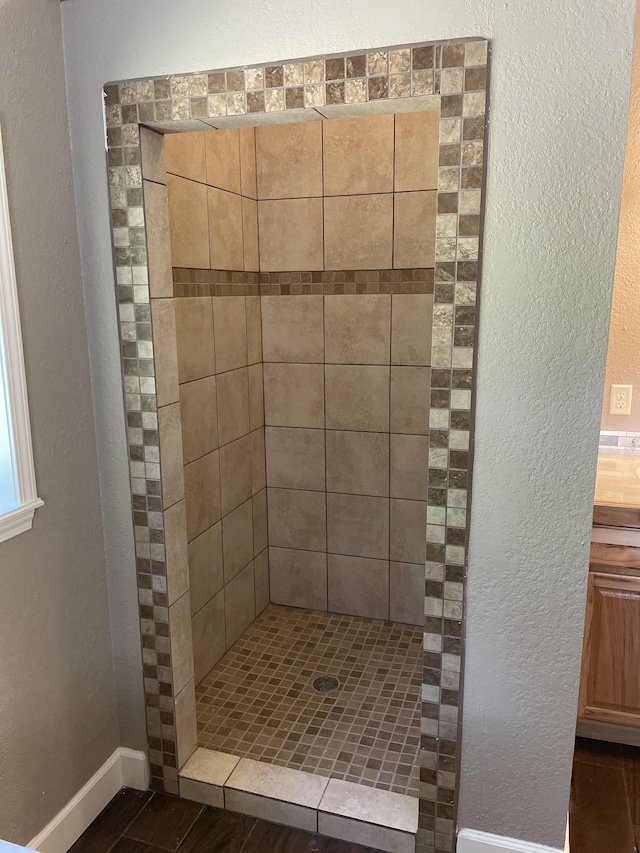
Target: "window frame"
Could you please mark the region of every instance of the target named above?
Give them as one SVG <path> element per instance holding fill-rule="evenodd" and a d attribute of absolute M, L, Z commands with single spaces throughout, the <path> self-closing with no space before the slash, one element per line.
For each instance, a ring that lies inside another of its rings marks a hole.
<path fill-rule="evenodd" d="M 8 200 L 2 133 L 0 126 L 0 348 L 0 370 L 4 360 L 9 426 L 13 449 L 14 474 L 18 501 L 17 507 L 0 515 L 0 543 L 31 529 L 35 510 L 44 503 L 37 495 L 22 339 Z"/>

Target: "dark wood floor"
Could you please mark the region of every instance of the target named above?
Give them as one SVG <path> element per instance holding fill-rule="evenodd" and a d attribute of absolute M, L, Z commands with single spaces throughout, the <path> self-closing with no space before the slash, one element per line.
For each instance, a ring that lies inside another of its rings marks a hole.
<path fill-rule="evenodd" d="M 161 794 L 124 789 L 109 804 L 73 846 L 68 853 L 165 853 L 169 851 L 181 853 L 376 853 L 369 848 L 330 839 L 315 834 L 287 828 L 233 813 L 199 805 L 193 802 Z"/>
<path fill-rule="evenodd" d="M 640 849 L 640 749 L 633 747 L 577 738 L 574 759 L 570 808 L 570 853 L 632 853 Z"/>

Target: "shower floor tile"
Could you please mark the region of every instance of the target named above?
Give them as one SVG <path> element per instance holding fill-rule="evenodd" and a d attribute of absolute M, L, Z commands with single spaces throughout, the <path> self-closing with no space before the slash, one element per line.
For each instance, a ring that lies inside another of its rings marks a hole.
<path fill-rule="evenodd" d="M 256 620 L 197 687 L 198 746 L 417 797 L 423 631 L 419 627 L 359 617 L 270 605 Z M 323 675 L 335 676 L 341 685 L 331 692 L 320 693 L 312 687 L 314 680 Z"/>

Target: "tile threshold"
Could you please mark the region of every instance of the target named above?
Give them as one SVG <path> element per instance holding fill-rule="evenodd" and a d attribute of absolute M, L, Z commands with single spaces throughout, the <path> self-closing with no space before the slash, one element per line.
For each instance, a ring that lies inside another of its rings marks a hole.
<path fill-rule="evenodd" d="M 376 848 L 391 853 L 415 853 L 415 837 L 418 827 L 418 799 L 409 796 L 236 756 L 199 747 L 179 772 L 180 795 L 184 798 L 335 838 Z"/>

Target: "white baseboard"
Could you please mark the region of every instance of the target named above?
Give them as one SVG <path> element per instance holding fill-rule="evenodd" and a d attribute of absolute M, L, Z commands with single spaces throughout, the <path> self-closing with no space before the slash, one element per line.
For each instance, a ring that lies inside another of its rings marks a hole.
<path fill-rule="evenodd" d="M 529 842 L 469 829 L 462 829 L 458 834 L 457 845 L 456 849 L 457 853 L 563 853 L 562 848 L 554 848 Z"/>
<path fill-rule="evenodd" d="M 29 849 L 43 853 L 66 853 L 69 849 L 123 786 L 145 791 L 148 787 L 148 762 L 145 754 L 125 748 L 118 748 L 94 775 L 53 819 L 28 845 Z"/>

